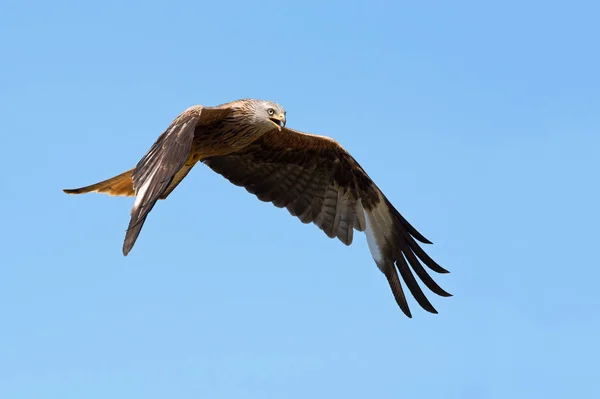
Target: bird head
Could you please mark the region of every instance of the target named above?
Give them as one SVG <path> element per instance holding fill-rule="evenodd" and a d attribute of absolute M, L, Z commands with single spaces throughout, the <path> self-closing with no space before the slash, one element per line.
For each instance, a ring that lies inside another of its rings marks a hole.
<path fill-rule="evenodd" d="M 286 122 L 286 112 L 282 106 L 276 103 L 268 101 L 260 101 L 255 108 L 255 113 L 259 120 L 263 121 L 271 126 L 276 126 L 280 130 L 285 126 Z"/>
<path fill-rule="evenodd" d="M 248 123 L 262 130 L 270 130 L 276 127 L 280 132 L 286 123 L 286 112 L 282 106 L 276 103 L 269 101 L 250 99 L 237 100 L 233 106 L 234 112 L 240 118 L 246 118 Z"/>
<path fill-rule="evenodd" d="M 280 106 L 274 103 L 275 106 L 269 106 L 267 109 L 267 113 L 269 121 L 276 125 L 279 130 L 285 127 L 286 121 L 286 113 L 284 109 Z"/>

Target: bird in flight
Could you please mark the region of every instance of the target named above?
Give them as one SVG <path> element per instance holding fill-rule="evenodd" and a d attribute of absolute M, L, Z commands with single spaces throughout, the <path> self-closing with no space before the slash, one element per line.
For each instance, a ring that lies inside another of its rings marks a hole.
<path fill-rule="evenodd" d="M 397 304 L 406 316 L 412 317 L 399 276 L 422 309 L 432 313 L 438 313 L 419 286 L 413 272 L 429 290 L 443 297 L 452 296 L 434 281 L 422 264 L 438 273 L 449 273 L 427 255 L 417 242 L 432 244 L 399 213 L 358 163 L 339 143 L 328 137 L 304 133 L 286 127 L 286 111 L 278 103 L 251 99 L 244 99 L 213 107 L 193 106 L 182 112 L 160 136 L 134 168 L 107 180 L 86 187 L 62 190 L 70 195 L 95 192 L 118 196 L 136 196 L 123 246 L 123 254 L 127 256 L 136 241 L 148 215 L 158 200 L 167 198 L 199 160 L 235 185 L 243 187 L 262 201 L 273 203 L 276 207 L 285 208 L 304 223 L 314 223 L 330 238 L 337 238 L 346 245 L 352 244 L 354 230 L 365 232 L 368 246 L 377 266 L 387 279 Z"/>

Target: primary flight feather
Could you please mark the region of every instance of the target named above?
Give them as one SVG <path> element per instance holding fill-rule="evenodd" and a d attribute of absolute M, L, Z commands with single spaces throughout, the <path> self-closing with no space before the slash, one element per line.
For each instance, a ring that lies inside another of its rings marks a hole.
<path fill-rule="evenodd" d="M 157 200 L 166 198 L 185 177 L 199 160 L 234 184 L 242 187 L 262 200 L 286 209 L 304 223 L 314 223 L 330 237 L 337 238 L 348 246 L 352 243 L 354 230 L 365 232 L 369 249 L 379 269 L 386 276 L 397 304 L 408 317 L 412 317 L 400 280 L 400 276 L 420 306 L 431 313 L 437 313 L 418 284 L 413 271 L 428 289 L 441 296 L 451 296 L 434 281 L 422 264 L 438 273 L 449 273 L 427 255 L 417 242 L 431 244 L 394 207 L 353 157 L 339 144 L 331 138 L 299 132 L 286 127 L 286 111 L 278 104 L 263 100 L 244 99 L 213 107 L 193 106 L 183 111 L 159 137 L 147 153 L 134 168 L 110 179 L 78 189 L 64 189 L 65 193 L 74 194 L 96 192 L 120 196 L 136 196 L 123 246 L 123 254 L 127 255 L 135 243 L 146 219 Z"/>

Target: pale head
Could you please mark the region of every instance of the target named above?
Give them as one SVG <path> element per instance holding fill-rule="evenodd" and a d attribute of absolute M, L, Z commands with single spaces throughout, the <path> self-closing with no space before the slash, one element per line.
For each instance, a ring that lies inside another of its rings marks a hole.
<path fill-rule="evenodd" d="M 280 130 L 285 126 L 286 120 L 286 111 L 282 106 L 276 103 L 269 101 L 249 99 L 240 100 L 240 110 L 244 111 L 252 120 L 253 124 L 261 125 L 265 128 L 276 128 Z"/>

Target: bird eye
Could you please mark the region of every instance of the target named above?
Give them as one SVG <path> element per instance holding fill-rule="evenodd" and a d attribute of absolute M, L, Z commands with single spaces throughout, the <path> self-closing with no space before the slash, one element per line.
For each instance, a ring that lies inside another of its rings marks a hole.
<path fill-rule="evenodd" d="M 267 111 L 270 116 L 274 115 L 274 111 L 275 112 L 273 108 L 269 108 Z"/>

